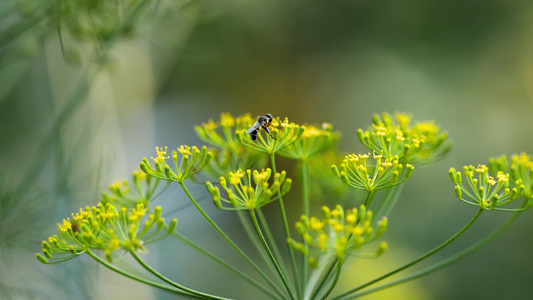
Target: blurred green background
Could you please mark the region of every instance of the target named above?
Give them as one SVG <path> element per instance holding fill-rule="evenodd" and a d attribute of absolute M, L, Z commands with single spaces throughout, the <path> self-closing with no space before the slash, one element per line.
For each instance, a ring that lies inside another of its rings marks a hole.
<path fill-rule="evenodd" d="M 136 31 L 112 43 L 107 63 L 90 83 L 83 75 L 93 64 L 94 41 L 81 41 L 65 34 L 61 44 L 53 21 L 29 22 L 19 8 L 37 1 L 6 1 L 0 4 L 0 256 L 0 299 L 114 299 L 128 296 L 132 299 L 171 299 L 175 297 L 143 287 L 101 269 L 86 256 L 57 266 L 43 266 L 34 257 L 42 240 L 55 232 L 55 224 L 80 207 L 96 204 L 100 194 L 113 180 L 129 177 L 142 158 L 155 155 L 154 146 L 202 145 L 192 128 L 211 118 L 216 120 L 221 113 L 285 116 L 298 123 L 330 123 L 344 135 L 339 146 L 344 152 L 365 152 L 356 137 L 356 129 L 368 127 L 373 113 L 402 111 L 412 113 L 415 120 L 435 120 L 456 143 L 448 158 L 424 169 L 417 169 L 390 220 L 386 237 L 390 251 L 381 259 L 354 266 L 341 284 L 348 286 L 362 274 L 371 278 L 421 255 L 460 229 L 475 213 L 475 209 L 457 201 L 447 171 L 468 164 L 485 163 L 490 156 L 533 151 L 533 1 L 445 1 L 404 1 L 236 0 L 226 1 L 200 0 L 176 4 L 164 0 L 155 15 L 137 24 Z M 405 299 L 529 299 L 533 293 L 531 218 L 527 212 L 504 235 L 480 251 L 454 265 L 422 279 L 374 296 L 367 299 L 399 297 Z M 248 290 L 179 243 L 166 240 L 152 250 L 148 259 L 168 275 L 196 288 L 246 300 Z M 180 219 L 179 229 L 215 252 L 222 243 L 195 210 L 187 207 L 173 214 Z M 502 212 L 488 212 L 468 234 L 438 256 L 442 258 L 469 245 L 507 218 Z M 232 227 L 234 215 L 217 211 L 207 200 L 203 205 L 226 228 Z M 175 201 L 186 202 L 175 188 L 162 201 L 162 205 L 175 208 Z M 86 95 L 73 101 L 73 92 L 86 85 Z M 222 248 L 221 253 L 231 259 L 230 249 Z M 204 188 L 200 184 L 195 189 L 200 196 Z"/>

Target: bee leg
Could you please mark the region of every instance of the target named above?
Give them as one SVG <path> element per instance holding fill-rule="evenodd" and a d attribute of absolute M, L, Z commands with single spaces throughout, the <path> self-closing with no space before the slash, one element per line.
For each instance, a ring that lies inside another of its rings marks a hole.
<path fill-rule="evenodd" d="M 277 139 L 272 136 L 269 129 L 267 127 L 263 127 L 268 134 L 272 139 L 277 140 Z"/>

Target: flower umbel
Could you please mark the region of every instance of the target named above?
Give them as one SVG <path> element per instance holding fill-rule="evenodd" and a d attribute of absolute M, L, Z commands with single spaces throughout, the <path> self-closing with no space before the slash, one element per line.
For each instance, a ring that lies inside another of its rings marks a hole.
<path fill-rule="evenodd" d="M 48 259 L 56 263 L 66 261 L 93 249 L 103 250 L 107 259 L 112 263 L 118 255 L 114 255 L 118 251 L 144 251 L 146 245 L 166 237 L 173 232 L 177 224 L 177 219 L 173 219 L 165 230 L 165 221 L 161 216 L 161 207 L 156 207 L 155 212 L 148 215 L 147 209 L 141 204 L 129 209 L 125 207 L 118 208 L 109 203 L 105 204 L 100 203 L 95 207 L 82 209 L 77 213 L 73 213 L 70 218 L 64 219 L 62 224 L 58 224 L 60 234 L 52 236 L 42 243 L 42 250 L 45 257 L 37 253 L 37 258 L 44 263 L 50 263 Z"/>
<path fill-rule="evenodd" d="M 289 191 L 292 184 L 292 180 L 286 177 L 286 171 L 274 174 L 273 182 L 269 183 L 272 173 L 271 169 L 267 168 L 260 172 L 256 170 L 249 170 L 244 171 L 240 168 L 236 173 L 230 172 L 228 177 L 220 177 L 220 184 L 227 194 L 227 199 L 222 197 L 218 188 L 213 186 L 210 182 L 206 182 L 206 186 L 208 190 L 213 196 L 213 201 L 218 208 L 228 210 L 253 210 L 261 207 L 278 199 L 278 189 L 281 189 L 281 194 L 284 195 Z M 224 206 L 223 204 L 228 204 L 233 207 Z"/>
<path fill-rule="evenodd" d="M 404 169 L 404 166 L 398 162 L 397 156 L 391 160 L 385 159 L 380 155 L 372 155 L 372 164 L 367 163 L 371 156 L 370 154 L 352 154 L 346 156 L 340 166 L 341 171 L 335 164 L 331 167 L 335 175 L 342 179 L 345 183 L 353 187 L 371 192 L 372 191 L 388 188 L 402 183 L 409 179 L 414 169 L 414 165 L 406 164 Z"/>
<path fill-rule="evenodd" d="M 392 160 L 395 156 L 401 163 L 420 164 L 426 164 L 440 159 L 452 149 L 446 132 L 442 133 L 439 127 L 435 125 L 433 121 L 418 123 L 410 127 L 411 116 L 407 114 L 397 113 L 395 115 L 396 123 L 388 113 L 383 113 L 382 116 L 375 115 L 373 119 L 372 130 L 368 131 L 358 130 L 358 136 L 361 142 L 369 149 L 377 153 L 381 153 L 385 159 Z"/>
<path fill-rule="evenodd" d="M 511 186 L 510 181 L 510 175 L 501 171 L 497 171 L 493 174 L 486 165 L 479 165 L 476 167 L 469 165 L 463 168 L 463 174 L 453 168 L 450 169 L 449 174 L 452 181 L 455 185 L 455 193 L 458 199 L 466 203 L 477 206 L 485 210 L 507 210 L 498 208 L 508 204 L 521 197 L 524 193 L 525 187 L 521 179 L 515 180 Z M 463 175 L 468 184 L 466 187 L 463 183 Z M 463 193 L 467 198 L 463 200 Z"/>
<path fill-rule="evenodd" d="M 183 181 L 199 172 L 211 161 L 212 153 L 208 151 L 206 145 L 200 150 L 195 146 L 191 147 L 183 145 L 172 152 L 172 157 L 174 164 L 174 169 L 173 171 L 166 161 L 169 157 L 167 156 L 167 147 L 163 148 L 156 147 L 157 157 L 153 157 L 155 168 L 150 165 L 148 159 L 144 158 L 140 165 L 141 169 L 146 173 L 151 176 L 169 181 L 183 182 Z M 180 155 L 182 159 L 178 159 Z"/>
<path fill-rule="evenodd" d="M 298 140 L 279 152 L 281 156 L 293 159 L 308 159 L 308 158 L 328 150 L 336 147 L 340 137 L 340 132 L 333 132 L 331 123 L 323 123 L 321 127 L 310 125 L 304 125 L 304 130 L 302 135 Z"/>
<path fill-rule="evenodd" d="M 146 206 L 157 197 L 157 189 L 160 181 L 161 180 L 139 170 L 133 172 L 133 191 L 127 179 L 119 180 L 109 186 L 110 194 L 104 192 L 100 201 L 104 204 L 110 203 L 116 205 L 128 207 L 134 207 L 138 204 L 142 204 Z"/>
<path fill-rule="evenodd" d="M 236 133 L 237 140 L 245 146 L 252 149 L 269 154 L 274 154 L 286 148 L 298 140 L 304 133 L 304 127 L 289 121 L 287 117 L 281 122 L 279 117 L 272 120 L 269 127 L 270 132 L 265 139 L 261 133 L 265 130 L 259 130 L 257 141 L 253 141 L 250 136 L 246 134 L 246 130 L 238 130 Z M 253 126 L 252 122 L 249 126 Z"/>
<path fill-rule="evenodd" d="M 291 239 L 288 242 L 292 248 L 305 254 L 310 256 L 310 263 L 317 262 L 317 256 L 328 253 L 333 253 L 335 257 L 342 260 L 347 255 L 355 255 L 362 256 L 358 252 L 367 244 L 373 241 L 382 235 L 386 230 L 388 223 L 388 219 L 384 218 L 378 222 L 376 230 L 372 227 L 372 219 L 373 215 L 371 211 L 366 210 L 365 206 L 361 206 L 359 210 L 355 208 L 344 211 L 340 205 L 337 205 L 335 209 L 331 210 L 327 206 L 322 207 L 323 219 L 321 220 L 315 217 L 302 216 L 299 222 L 296 223 L 296 228 L 306 243 L 299 243 Z M 382 254 L 387 247 L 386 243 L 382 242 L 374 256 L 378 256 Z"/>
<path fill-rule="evenodd" d="M 239 130 L 246 130 L 254 121 L 249 113 L 235 118 L 230 113 L 221 113 L 220 121 L 215 123 L 212 119 L 206 123 L 202 123 L 202 125 L 195 127 L 195 131 L 200 138 L 206 142 L 224 149 L 228 149 L 234 152 L 238 152 L 241 146 L 236 139 L 235 132 Z"/>
<path fill-rule="evenodd" d="M 501 171 L 509 173 L 511 183 L 519 181 L 523 184 L 525 188 L 523 195 L 529 202 L 533 202 L 533 162 L 530 157 L 527 153 L 513 154 L 510 159 L 510 165 L 508 162 L 507 157 L 503 155 L 499 157 L 490 159 L 489 162 L 490 171 L 495 172 Z M 531 207 L 533 203 L 531 203 L 527 206 Z"/>

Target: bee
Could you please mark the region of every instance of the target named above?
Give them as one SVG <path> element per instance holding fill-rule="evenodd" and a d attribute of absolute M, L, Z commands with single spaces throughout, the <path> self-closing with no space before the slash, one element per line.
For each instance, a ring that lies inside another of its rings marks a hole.
<path fill-rule="evenodd" d="M 266 127 L 269 127 L 274 117 L 270 114 L 266 114 L 266 115 L 259 117 L 257 121 L 246 131 L 246 134 L 249 134 L 254 141 L 257 140 L 257 136 L 259 132 L 260 129 L 262 128 L 273 138 L 268 128 Z"/>

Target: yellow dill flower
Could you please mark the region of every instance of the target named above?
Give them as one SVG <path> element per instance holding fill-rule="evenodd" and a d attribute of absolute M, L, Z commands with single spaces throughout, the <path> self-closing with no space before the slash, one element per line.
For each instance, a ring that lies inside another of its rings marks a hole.
<path fill-rule="evenodd" d="M 251 136 L 245 133 L 248 129 L 237 130 L 236 133 L 237 140 L 246 147 L 268 154 L 274 154 L 286 148 L 298 140 L 302 136 L 305 129 L 304 127 L 295 123 L 291 122 L 286 118 L 282 121 L 278 118 L 272 118 L 268 128 L 270 133 L 266 139 L 260 132 L 266 131 L 259 129 L 256 141 L 252 140 Z M 250 124 L 251 127 L 254 124 Z"/>
<path fill-rule="evenodd" d="M 409 179 L 415 166 L 408 164 L 405 167 L 399 163 L 397 158 L 392 160 L 383 159 L 381 154 L 372 156 L 372 160 L 368 162 L 370 158 L 370 154 L 352 154 L 346 156 L 340 166 L 340 171 L 336 165 L 332 165 L 332 170 L 336 176 L 340 178 L 347 184 L 356 188 L 371 191 L 388 188 L 402 183 Z"/>
<path fill-rule="evenodd" d="M 451 148 L 447 133 L 442 133 L 439 127 L 435 125 L 433 121 L 418 123 L 411 127 L 411 116 L 404 113 L 395 113 L 395 122 L 389 114 L 384 113 L 380 116 L 374 115 L 372 127 L 371 131 L 358 130 L 358 137 L 363 144 L 372 151 L 376 153 L 382 153 L 384 158 L 391 160 L 395 157 L 402 163 L 419 164 L 427 164 L 442 158 Z"/>
<path fill-rule="evenodd" d="M 199 138 L 210 144 L 217 146 L 223 149 L 227 149 L 235 153 L 241 146 L 236 140 L 235 133 L 238 130 L 246 130 L 253 122 L 250 114 L 247 114 L 235 117 L 228 113 L 222 113 L 220 117 L 220 121 L 217 123 L 212 120 L 195 127 L 195 130 Z"/>
<path fill-rule="evenodd" d="M 304 244 L 291 239 L 287 240 L 292 248 L 305 254 L 311 255 L 311 261 L 316 261 L 318 256 L 329 253 L 333 254 L 337 258 L 343 260 L 346 255 L 359 255 L 359 251 L 367 244 L 373 241 L 382 235 L 386 230 L 388 223 L 386 217 L 377 223 L 377 231 L 372 226 L 372 212 L 361 206 L 359 210 L 355 208 L 346 211 L 338 204 L 332 211 L 327 207 L 323 207 L 323 221 L 315 217 L 301 216 L 300 221 L 296 223 L 297 230 L 302 236 L 306 243 Z M 379 254 L 384 253 L 381 249 Z"/>
<path fill-rule="evenodd" d="M 147 210 L 143 204 L 139 204 L 134 208 L 121 208 L 119 213 L 117 208 L 109 203 L 105 204 L 100 202 L 97 206 L 83 210 L 76 214 L 75 220 L 64 219 L 62 224 L 58 224 L 61 239 L 56 235 L 49 237 L 47 241 L 43 241 L 42 246 L 44 256 L 36 255 L 40 262 L 49 263 L 48 259 L 60 262 L 68 260 L 83 253 L 88 249 L 104 251 L 108 260 L 113 261 L 114 253 L 118 250 L 134 251 L 145 250 L 144 246 L 171 234 L 177 226 L 177 220 L 173 219 L 164 231 L 164 220 L 161 216 L 161 207 L 156 207 L 155 212 L 146 217 Z M 127 237 L 122 233 L 128 232 Z M 92 213 L 82 213 L 88 211 Z"/>
<path fill-rule="evenodd" d="M 155 168 L 153 168 L 145 157 L 140 165 L 142 170 L 146 173 L 151 176 L 169 181 L 183 182 L 185 180 L 193 176 L 200 171 L 210 162 L 212 155 L 205 146 L 201 150 L 195 146 L 191 147 L 184 145 L 178 147 L 178 151 L 172 151 L 172 158 L 174 163 L 172 168 L 165 160 L 161 161 L 154 160 L 155 164 Z M 179 151 L 181 155 L 177 155 Z"/>
<path fill-rule="evenodd" d="M 471 165 L 464 166 L 463 170 L 463 174 L 452 167 L 449 172 L 450 178 L 455 185 L 455 193 L 458 199 L 466 203 L 477 206 L 486 210 L 497 210 L 516 211 L 513 209 L 505 209 L 500 207 L 507 205 L 520 198 L 525 194 L 526 188 L 521 177 L 513 178 L 512 184 L 509 179 L 512 176 L 508 173 L 504 173 L 505 168 L 503 164 L 496 163 L 492 160 L 490 168 L 485 165 L 479 165 L 475 167 Z M 463 177 L 467 183 L 466 187 L 463 183 Z M 467 198 L 462 198 L 464 194 Z"/>
<path fill-rule="evenodd" d="M 293 159 L 305 160 L 320 153 L 336 148 L 341 135 L 339 132 L 334 132 L 330 123 L 323 123 L 321 127 L 313 125 L 303 125 L 304 130 L 301 137 L 293 143 L 279 152 L 281 156 Z"/>
<path fill-rule="evenodd" d="M 222 197 L 218 188 L 208 181 L 206 185 L 208 192 L 213 195 L 213 201 L 218 208 L 228 210 L 252 210 L 261 207 L 278 199 L 278 188 L 281 188 L 281 195 L 287 194 L 290 189 L 292 182 L 291 178 L 286 178 L 286 171 L 274 174 L 272 179 L 272 170 L 268 168 L 261 171 L 253 170 L 249 170 L 244 171 L 240 170 L 234 173 L 230 172 L 228 178 L 224 177 L 220 177 L 220 185 L 226 191 L 227 197 L 225 198 Z M 231 207 L 225 206 L 224 204 L 233 206 Z M 228 181 L 230 186 L 226 185 Z"/>

